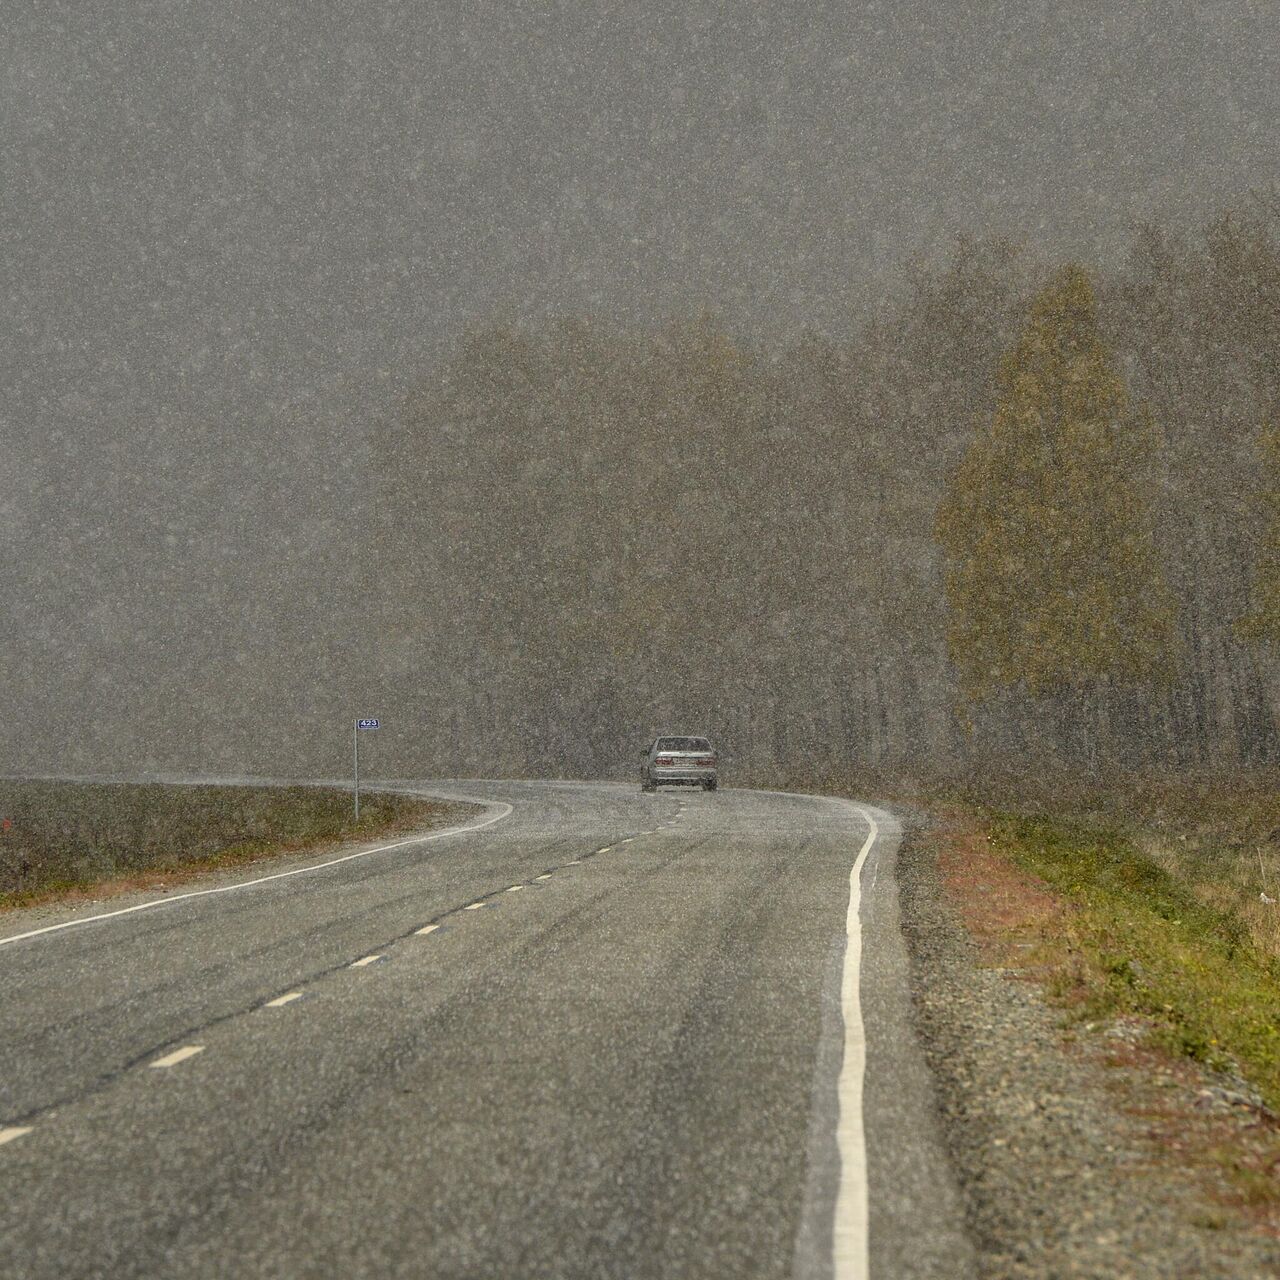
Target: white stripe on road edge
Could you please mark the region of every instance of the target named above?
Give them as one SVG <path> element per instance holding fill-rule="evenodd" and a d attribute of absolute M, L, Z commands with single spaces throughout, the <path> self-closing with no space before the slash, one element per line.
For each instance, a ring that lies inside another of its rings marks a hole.
<path fill-rule="evenodd" d="M 436 931 L 441 927 L 437 924 L 429 924 L 416 931 L 417 936 L 422 936 L 430 934 Z"/>
<path fill-rule="evenodd" d="M 178 1064 L 202 1052 L 204 1047 L 199 1045 L 187 1045 L 149 1063 L 151 1068 L 167 1068 Z"/>
<path fill-rule="evenodd" d="M 512 885 L 505 891 L 510 892 L 521 891 L 524 886 L 522 885 Z"/>
<path fill-rule="evenodd" d="M 295 991 L 280 996 L 266 1002 L 264 1007 L 269 1008 L 276 1008 L 281 1007 L 298 999 L 302 998 L 303 992 Z"/>
<path fill-rule="evenodd" d="M 463 909 L 468 911 L 473 910 L 481 909 L 485 907 L 486 903 L 482 901 L 478 902 L 475 902 L 464 907 Z"/>
<path fill-rule="evenodd" d="M 842 978 L 841 1003 L 844 1026 L 844 1055 L 837 1089 L 838 1107 L 837 1140 L 841 1169 L 835 1204 L 833 1240 L 833 1280 L 865 1280 L 869 1272 L 868 1228 L 868 1191 L 863 1104 L 866 1044 L 860 999 L 861 926 L 860 921 L 860 878 L 863 866 L 878 835 L 878 826 L 869 811 L 857 806 L 870 830 L 850 872 L 850 894 L 846 920 L 847 938 Z"/>
<path fill-rule="evenodd" d="M 366 967 L 384 958 L 382 954 L 372 954 L 359 959 L 352 963 L 349 967 L 354 968 Z"/>
<path fill-rule="evenodd" d="M 0 1146 L 19 1138 L 32 1131 L 31 1126 L 12 1126 L 10 1127 L 0 1127 Z"/>
<path fill-rule="evenodd" d="M 551 878 L 551 873 L 545 873 L 535 877 L 535 880 L 540 881 L 544 881 Z"/>
<path fill-rule="evenodd" d="M 237 891 L 269 882 L 319 871 L 343 863 L 393 849 L 475 831 L 504 819 L 513 812 L 513 806 L 498 801 L 473 801 L 503 810 L 477 822 L 447 829 L 424 836 L 413 837 L 362 850 L 315 865 L 277 873 L 230 885 L 178 894 L 112 911 L 63 922 L 0 939 L 0 947 L 38 936 L 156 908 L 170 906 L 180 901 Z"/>

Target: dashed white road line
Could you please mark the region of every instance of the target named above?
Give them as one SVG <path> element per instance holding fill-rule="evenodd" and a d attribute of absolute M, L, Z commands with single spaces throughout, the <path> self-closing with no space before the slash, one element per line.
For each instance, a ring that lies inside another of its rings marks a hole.
<path fill-rule="evenodd" d="M 526 886 L 520 885 L 511 885 L 505 892 L 513 892 L 520 891 Z"/>
<path fill-rule="evenodd" d="M 550 879 L 553 873 L 545 873 L 535 877 L 535 881 L 544 881 Z"/>
<path fill-rule="evenodd" d="M 197 1055 L 205 1050 L 203 1045 L 187 1045 L 152 1061 L 149 1065 L 151 1069 L 172 1067 Z"/>
<path fill-rule="evenodd" d="M 0 1127 L 0 1146 L 4 1145 L 19 1138 L 32 1131 L 31 1126 L 9 1126 L 7 1127 Z"/>
<path fill-rule="evenodd" d="M 291 877 L 309 874 L 353 860 L 399 848 L 475 831 L 504 819 L 513 812 L 513 807 L 505 802 L 478 801 L 500 811 L 478 821 L 357 851 L 325 862 L 259 877 L 229 885 L 171 895 L 125 908 L 83 917 L 1 938 L 0 947 L 35 937 L 91 924 L 147 910 L 171 906 L 177 902 L 232 892 Z"/>
<path fill-rule="evenodd" d="M 464 907 L 463 910 L 471 911 L 481 909 L 487 905 L 482 901 L 480 902 L 474 902 Z"/>
<path fill-rule="evenodd" d="M 836 1197 L 833 1238 L 833 1280 L 865 1280 L 869 1273 L 868 1222 L 868 1188 L 863 1103 L 866 1050 L 865 1030 L 861 1014 L 860 990 L 861 934 L 860 911 L 860 878 L 865 861 L 878 836 L 879 828 L 870 812 L 860 806 L 855 806 L 868 824 L 869 832 L 850 872 L 850 893 L 846 919 L 847 938 L 842 978 L 841 999 L 844 1027 L 844 1055 L 837 1088 L 839 1114 L 836 1137 L 842 1166 Z"/>
<path fill-rule="evenodd" d="M 266 1002 L 264 1008 L 279 1008 L 303 997 L 303 993 L 299 991 L 294 991 L 282 995 Z"/>
<path fill-rule="evenodd" d="M 379 953 L 363 957 L 353 962 L 349 967 L 354 968 L 362 968 L 373 964 L 383 959 L 383 954 Z"/>
<path fill-rule="evenodd" d="M 425 926 L 415 931 L 417 936 L 423 936 L 431 934 L 439 929 L 441 925 L 432 923 Z"/>

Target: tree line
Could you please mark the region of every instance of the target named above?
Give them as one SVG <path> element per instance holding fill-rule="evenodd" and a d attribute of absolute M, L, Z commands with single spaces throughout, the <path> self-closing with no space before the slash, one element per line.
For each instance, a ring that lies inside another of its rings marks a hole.
<path fill-rule="evenodd" d="M 473 332 L 382 432 L 375 450 L 384 489 L 359 571 L 374 618 L 362 689 L 380 705 L 398 705 L 422 727 L 416 764 L 470 771 L 600 773 L 662 728 L 712 732 L 736 761 L 754 770 L 862 765 L 933 770 L 993 761 L 1016 765 L 1230 767 L 1273 763 L 1280 754 L 1280 203 L 1261 196 L 1190 236 L 1145 226 L 1119 269 L 1048 263 L 1007 240 L 959 240 L 945 265 L 916 268 L 902 298 L 846 341 L 810 333 L 774 349 L 740 340 L 711 313 L 637 330 L 585 315 L 532 327 L 496 325 Z"/>

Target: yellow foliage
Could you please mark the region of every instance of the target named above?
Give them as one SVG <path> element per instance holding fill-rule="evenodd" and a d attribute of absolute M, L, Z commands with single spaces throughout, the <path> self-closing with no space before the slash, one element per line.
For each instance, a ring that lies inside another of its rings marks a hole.
<path fill-rule="evenodd" d="M 1085 271 L 1069 265 L 1034 299 L 1025 330 L 1003 359 L 998 376 L 999 399 L 993 418 L 975 436 L 938 511 L 936 530 L 947 558 L 948 646 L 966 697 L 977 700 L 1000 688 L 1021 685 L 1034 695 L 1116 679 L 1137 680 L 1170 674 L 1173 600 L 1155 556 L 1146 471 L 1156 435 L 1148 414 L 1131 412 L 1127 392 L 1099 333 L 1093 288 Z"/>

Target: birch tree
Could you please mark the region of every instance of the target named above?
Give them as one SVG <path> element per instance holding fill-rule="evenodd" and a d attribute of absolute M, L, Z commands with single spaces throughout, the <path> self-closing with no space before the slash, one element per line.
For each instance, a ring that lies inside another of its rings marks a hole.
<path fill-rule="evenodd" d="M 1154 550 L 1149 494 L 1143 480 L 1156 437 L 1148 414 L 1131 411 L 1127 392 L 1099 332 L 1094 288 L 1086 272 L 1074 264 L 1061 270 L 1034 298 L 1023 333 L 1001 362 L 995 413 L 972 441 L 939 508 L 935 529 L 946 558 L 947 643 L 964 698 L 973 703 L 1006 689 L 1076 707 L 1113 682 L 1138 682 L 1167 675 L 1172 666 L 1172 600 Z"/>

